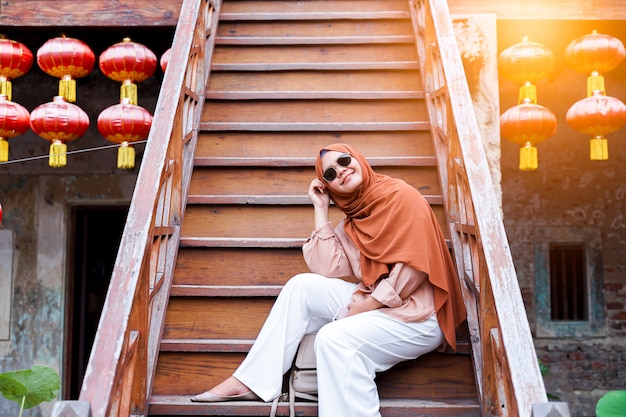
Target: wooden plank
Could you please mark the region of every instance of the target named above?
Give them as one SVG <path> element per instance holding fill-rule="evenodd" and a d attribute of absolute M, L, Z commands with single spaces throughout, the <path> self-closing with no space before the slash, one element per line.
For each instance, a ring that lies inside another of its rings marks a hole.
<path fill-rule="evenodd" d="M 257 285 L 282 285 L 295 274 L 309 270 L 304 263 L 301 249 L 297 248 L 291 249 L 247 249 L 243 250 L 224 248 L 205 249 L 201 248 L 183 248 L 179 252 L 176 262 L 174 285 L 223 285 L 227 283 L 231 285 L 249 285 L 253 283 Z"/>
<path fill-rule="evenodd" d="M 280 241 L 284 239 L 303 239 L 309 236 L 313 227 L 313 212 L 311 206 L 232 206 L 227 205 L 223 206 L 188 206 L 182 230 L 181 239 L 186 239 L 196 237 L 205 237 L 229 239 L 237 238 L 245 240 L 263 239 L 274 239 Z M 449 236 L 446 220 L 443 206 L 434 206 L 433 210 L 446 236 Z M 343 217 L 343 213 L 331 206 L 330 213 L 331 223 L 336 224 Z"/>
<path fill-rule="evenodd" d="M 0 26 L 44 27 L 55 26 L 123 27 L 176 26 L 183 0 L 86 0 L 79 3 L 75 1 L 25 0 L 3 0 L 0 6 Z"/>
<path fill-rule="evenodd" d="M 242 14 L 246 15 L 252 12 L 259 15 L 296 14 L 302 15 L 303 14 L 309 15 L 323 13 L 327 15 L 332 15 L 338 13 L 344 15 L 348 15 L 386 13 L 408 12 L 408 5 L 406 1 L 402 0 L 387 0 L 383 1 L 373 0 L 336 0 L 332 1 L 320 0 L 296 1 L 268 1 L 242 0 L 240 1 L 226 1 L 222 7 L 222 13 L 220 17 L 225 15 Z"/>
<path fill-rule="evenodd" d="M 312 167 L 300 168 L 266 168 L 244 167 L 222 168 L 196 167 L 192 175 L 189 195 L 234 195 L 301 196 L 306 196 L 309 185 L 315 174 Z M 433 166 L 417 166 L 411 167 L 392 166 L 388 167 L 377 167 L 376 171 L 380 173 L 403 179 L 424 193 L 429 195 L 441 193 L 437 172 Z M 305 199 L 305 204 L 309 203 Z"/>
<path fill-rule="evenodd" d="M 429 131 L 418 131 L 381 132 L 373 131 L 347 132 L 336 131 L 332 132 L 289 132 L 282 134 L 274 132 L 202 132 L 199 136 L 195 156 L 200 157 L 227 157 L 235 155 L 246 157 L 266 157 L 271 149 L 271 155 L 277 157 L 311 157 L 316 155 L 323 147 L 332 143 L 341 142 L 351 144 L 367 157 L 385 157 L 397 155 L 413 155 L 434 156 L 433 143 Z"/>
<path fill-rule="evenodd" d="M 270 413 L 271 404 L 259 402 L 217 403 L 191 403 L 188 396 L 153 395 L 151 398 L 150 415 L 165 415 L 169 416 L 182 413 L 186 415 L 225 416 L 264 416 Z M 460 416 L 469 417 L 481 417 L 480 408 L 476 400 L 448 400 L 444 401 L 422 400 L 398 400 L 382 399 L 380 410 L 382 417 L 421 417 L 425 416 L 456 417 Z M 301 402 L 296 400 L 295 405 L 298 416 L 309 417 L 318 417 L 317 403 L 307 401 Z M 276 416 L 289 416 L 288 402 L 278 402 Z"/>
<path fill-rule="evenodd" d="M 283 65 L 301 65 L 324 64 L 332 68 L 342 64 L 349 64 L 353 69 L 355 63 L 386 65 L 385 68 L 391 67 L 391 64 L 403 64 L 410 63 L 414 66 L 417 59 L 415 46 L 410 43 L 402 44 L 380 45 L 375 44 L 355 45 L 328 45 L 320 46 L 316 45 L 280 46 L 240 46 L 222 45 L 215 49 L 212 66 L 218 69 L 222 66 L 230 66 L 257 65 L 266 69 Z"/>
<path fill-rule="evenodd" d="M 308 21 L 276 22 L 270 25 L 264 22 L 251 21 L 239 22 L 222 22 L 218 28 L 216 44 L 227 44 L 232 42 L 241 43 L 256 43 L 263 40 L 267 43 L 289 43 L 294 40 L 301 44 L 314 43 L 388 43 L 392 40 L 400 43 L 412 42 L 412 27 L 409 19 L 403 20 L 367 20 L 363 21 L 353 20 L 330 21 L 326 22 Z"/>
<path fill-rule="evenodd" d="M 495 14 L 498 20 L 605 20 L 626 20 L 626 11 L 623 0 L 563 0 L 546 2 L 542 0 L 512 0 L 503 2 L 499 0 L 447 0 L 451 14 Z"/>
<path fill-rule="evenodd" d="M 438 401 L 453 400 L 476 400 L 477 395 L 469 356 L 461 355 L 452 355 L 433 352 L 412 361 L 399 364 L 390 370 L 378 375 L 377 379 L 381 399 L 394 399 L 401 393 L 405 399 Z M 186 353 L 162 352 L 157 367 L 153 395 L 190 395 L 210 388 L 232 374 L 243 358 L 245 353 Z M 181 369 L 185 371 L 186 378 L 179 378 Z"/>
<path fill-rule="evenodd" d="M 184 297 L 170 298 L 164 323 L 163 338 L 186 339 L 203 338 L 222 339 L 255 339 L 261 327 L 265 321 L 274 302 L 274 297 L 237 298 L 231 297 L 226 298 Z"/>
<path fill-rule="evenodd" d="M 305 125 L 314 123 L 335 124 L 339 126 L 343 123 L 367 123 L 371 124 L 408 123 L 421 122 L 427 120 L 426 108 L 423 100 L 317 100 L 313 101 L 301 100 L 259 100 L 241 102 L 215 100 L 207 101 L 203 109 L 202 118 L 202 123 L 255 124 L 261 124 L 265 123 Z"/>
<path fill-rule="evenodd" d="M 333 71 L 318 71 L 314 72 L 296 71 L 274 72 L 213 72 L 209 80 L 207 98 L 213 98 L 216 94 L 237 93 L 297 93 L 314 97 L 313 93 L 319 92 L 340 94 L 351 93 L 355 95 L 360 92 L 362 96 L 365 92 L 374 93 L 404 94 L 409 93 L 423 98 L 419 72 L 410 70 L 385 71 L 373 70 L 371 71 L 347 71 L 340 73 Z"/>

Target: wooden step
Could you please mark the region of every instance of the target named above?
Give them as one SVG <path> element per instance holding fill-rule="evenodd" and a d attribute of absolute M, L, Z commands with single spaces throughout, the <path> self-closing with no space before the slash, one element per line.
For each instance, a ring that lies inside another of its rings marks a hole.
<path fill-rule="evenodd" d="M 350 143 L 369 158 L 379 158 L 392 157 L 397 155 L 432 157 L 434 162 L 434 152 L 432 139 L 427 125 L 427 129 L 416 131 L 357 131 L 347 132 L 343 131 L 321 132 L 228 132 L 220 131 L 202 132 L 199 137 L 195 155 L 196 160 L 223 158 L 244 157 L 255 159 L 265 158 L 269 155 L 278 158 L 314 158 L 317 152 L 326 145 L 337 142 Z"/>
<path fill-rule="evenodd" d="M 228 71 L 214 71 L 210 79 L 207 92 L 207 99 L 224 99 L 235 100 L 273 98 L 274 99 L 389 99 L 395 98 L 424 99 L 419 74 L 414 70 L 403 70 L 383 71 L 379 70 L 361 71 L 342 71 L 340 75 L 335 71 L 298 71 L 293 70 L 277 72 Z"/>
<path fill-rule="evenodd" d="M 174 285 L 224 285 L 241 286 L 250 285 L 251 281 L 256 285 L 283 285 L 288 279 L 297 274 L 308 270 L 302 256 L 301 248 L 282 249 L 254 248 L 247 248 L 243 250 L 236 248 L 181 248 L 177 256 L 174 278 Z"/>
<path fill-rule="evenodd" d="M 432 352 L 417 359 L 401 363 L 389 370 L 378 375 L 377 379 L 381 399 L 397 399 L 464 400 L 476 397 L 471 357 L 466 355 Z M 232 374 L 245 356 L 245 352 L 162 352 L 156 371 L 153 395 L 192 395 L 214 386 Z M 182 370 L 185 374 L 186 378 L 180 378 Z"/>
<path fill-rule="evenodd" d="M 232 416 L 268 416 L 272 404 L 260 402 L 216 403 L 193 403 L 189 400 L 189 396 L 155 395 L 150 398 L 150 415 L 170 416 L 179 415 Z M 382 399 L 380 412 L 383 417 L 422 417 L 427 416 L 456 417 L 460 416 L 471 417 L 481 417 L 480 407 L 475 401 L 467 400 L 448 400 L 444 401 L 424 400 L 404 400 Z M 317 404 L 313 402 L 300 402 L 296 403 L 297 416 L 317 417 Z M 277 409 L 277 416 L 289 416 L 288 403 L 280 402 Z"/>
<path fill-rule="evenodd" d="M 222 10 L 220 14 L 220 22 L 226 21 L 257 20 L 276 20 L 280 21 L 291 20 L 314 20 L 345 19 L 406 19 L 410 17 L 406 1 L 400 0 L 387 0 L 383 2 L 376 0 L 336 0 L 332 1 L 318 0 L 310 0 L 302 2 L 290 1 L 257 1 L 249 0 L 247 1 L 225 1 L 222 6 Z"/>
<path fill-rule="evenodd" d="M 265 22 L 249 20 L 243 21 L 225 21 L 219 24 L 216 40 L 216 45 L 291 44 L 352 44 L 375 43 L 413 43 L 413 37 L 410 19 L 383 19 L 371 20 L 342 19 L 338 20 L 321 22 L 313 20 L 283 21 L 277 21 L 269 25 Z"/>

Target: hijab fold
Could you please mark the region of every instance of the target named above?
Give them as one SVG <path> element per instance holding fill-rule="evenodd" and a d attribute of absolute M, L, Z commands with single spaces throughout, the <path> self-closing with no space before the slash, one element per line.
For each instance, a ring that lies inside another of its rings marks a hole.
<path fill-rule="evenodd" d="M 456 348 L 455 328 L 467 317 L 457 275 L 444 237 L 437 219 L 429 205 L 419 191 L 402 180 L 375 173 L 363 155 L 351 146 L 344 144 L 333 144 L 323 149 L 348 153 L 359 162 L 362 169 L 363 184 L 354 192 L 346 193 L 326 188 L 333 202 L 346 216 L 344 227 L 347 234 L 354 242 L 361 252 L 361 271 L 364 285 L 369 286 L 387 275 L 396 263 L 403 263 L 428 274 L 428 278 L 434 287 L 435 306 L 438 319 L 447 343 L 454 349 Z M 316 162 L 316 174 L 322 180 L 322 164 L 320 155 Z"/>

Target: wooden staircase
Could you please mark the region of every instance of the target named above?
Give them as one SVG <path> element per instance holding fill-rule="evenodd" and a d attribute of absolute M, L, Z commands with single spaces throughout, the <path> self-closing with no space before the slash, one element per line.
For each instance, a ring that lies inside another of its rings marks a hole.
<path fill-rule="evenodd" d="M 314 172 L 314 157 L 325 144 L 347 142 L 363 152 L 377 171 L 403 178 L 421 191 L 432 204 L 444 230 L 448 229 L 419 70 L 408 4 L 405 0 L 294 1 L 255 1 L 225 0 L 222 6 L 184 220 L 177 261 L 151 398 L 150 415 L 269 415 L 269 403 L 216 404 L 190 403 L 189 396 L 210 388 L 229 376 L 251 346 L 283 283 L 295 274 L 308 271 L 302 259 L 301 245 L 313 228 L 313 210 L 306 193 Z M 433 354 L 380 376 L 380 390 L 384 416 L 435 414 L 447 414 L 452 410 L 468 415 L 480 414 L 470 355 Z M 315 403 L 301 403 L 296 409 L 308 416 L 317 416 Z M 332 212 L 335 223 L 343 216 L 339 211 Z M 289 414 L 285 405 L 278 412 Z"/>
<path fill-rule="evenodd" d="M 185 0 L 122 242 L 79 401 L 58 403 L 57 417 L 71 407 L 77 416 L 86 417 L 83 406 L 95 417 L 153 415 L 268 416 L 271 405 L 262 402 L 192 403 L 188 398 L 215 385 L 231 374 L 250 348 L 281 286 L 293 275 L 306 271 L 300 247 L 313 228 L 313 211 L 306 195 L 318 149 L 333 142 L 347 142 L 364 153 L 376 171 L 405 179 L 424 194 L 437 215 L 450 244 L 459 271 L 468 313 L 467 326 L 459 330 L 459 353 L 433 353 L 399 365 L 378 376 L 382 416 L 529 416 L 532 406 L 547 401 L 495 198 L 491 195 L 491 183 L 445 2 L 393 0 Z M 297 404 L 298 415 L 317 416 L 316 403 L 304 402 Z M 278 406 L 278 415 L 289 415 L 285 403 Z M 335 223 L 342 213 L 330 210 Z"/>

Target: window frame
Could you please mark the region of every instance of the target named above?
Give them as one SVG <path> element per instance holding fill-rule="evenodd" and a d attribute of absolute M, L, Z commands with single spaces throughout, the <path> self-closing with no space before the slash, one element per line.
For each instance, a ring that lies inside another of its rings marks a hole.
<path fill-rule="evenodd" d="M 601 231 L 597 228 L 589 227 L 549 226 L 535 228 L 534 244 L 535 284 L 536 336 L 542 338 L 571 337 L 601 337 L 605 335 L 604 323 L 605 313 L 603 290 L 602 245 Z M 583 246 L 587 292 L 586 296 L 588 319 L 579 321 L 557 320 L 551 320 L 550 259 L 550 248 L 554 245 L 566 245 L 569 244 L 579 244 Z"/>

